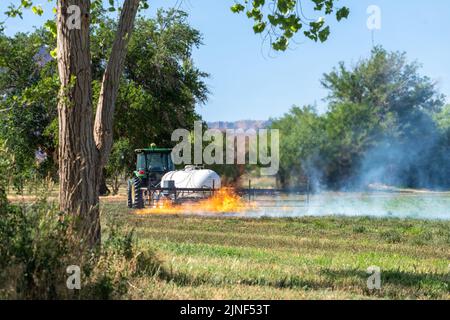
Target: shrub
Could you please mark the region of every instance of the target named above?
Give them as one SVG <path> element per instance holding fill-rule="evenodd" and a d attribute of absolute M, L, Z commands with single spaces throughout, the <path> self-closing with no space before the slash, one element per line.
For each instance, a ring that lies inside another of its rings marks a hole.
<path fill-rule="evenodd" d="M 356 226 L 353 228 L 353 232 L 356 233 L 365 233 L 367 230 L 365 226 L 359 225 L 361 226 Z"/>
<path fill-rule="evenodd" d="M 126 297 L 130 281 L 134 277 L 145 275 L 155 276 L 162 273 L 161 264 L 153 252 L 140 252 L 132 230 L 126 232 L 115 226 L 109 227 L 109 233 L 101 247 L 93 250 L 84 247 L 73 231 L 70 218 L 61 214 L 55 206 L 44 201 L 40 201 L 28 207 L 7 206 L 7 210 L 2 211 L 0 219 L 0 298 L 29 299 L 116 299 Z M 80 266 L 81 276 L 81 290 L 69 290 L 66 285 L 68 275 L 65 270 L 71 265 Z"/>
<path fill-rule="evenodd" d="M 394 244 L 399 243 L 403 241 L 403 239 L 401 235 L 398 231 L 392 230 L 387 231 L 380 234 L 381 238 L 382 239 L 389 243 Z"/>
<path fill-rule="evenodd" d="M 128 139 L 124 138 L 121 138 L 114 142 L 111 153 L 106 168 L 106 173 L 108 178 L 109 186 L 111 187 L 113 195 L 117 195 L 121 186 L 125 180 L 127 173 L 131 163 L 133 163 L 135 154 L 132 152 L 132 148 Z"/>

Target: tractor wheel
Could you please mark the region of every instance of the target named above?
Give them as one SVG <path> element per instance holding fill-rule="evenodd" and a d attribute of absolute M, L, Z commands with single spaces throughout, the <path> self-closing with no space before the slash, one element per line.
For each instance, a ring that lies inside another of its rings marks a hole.
<path fill-rule="evenodd" d="M 141 188 L 141 181 L 138 177 L 134 177 L 132 183 L 132 190 L 133 208 L 137 209 L 141 209 L 144 208 L 144 203 L 143 194 Z"/>
<path fill-rule="evenodd" d="M 132 190 L 133 186 L 132 185 L 132 181 L 130 180 L 128 180 L 127 187 L 127 204 L 128 208 L 132 208 L 133 206 L 133 198 L 132 194 L 133 194 Z"/>

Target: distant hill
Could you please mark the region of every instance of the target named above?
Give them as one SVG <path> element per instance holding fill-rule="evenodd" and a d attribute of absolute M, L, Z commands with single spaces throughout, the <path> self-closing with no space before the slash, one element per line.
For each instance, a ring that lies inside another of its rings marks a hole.
<path fill-rule="evenodd" d="M 224 121 L 208 122 L 207 124 L 209 129 L 217 129 L 221 130 L 232 129 L 238 130 L 236 129 L 243 129 L 244 131 L 250 129 L 255 129 L 255 130 L 268 128 L 271 124 L 271 120 L 241 120 L 232 122 Z"/>

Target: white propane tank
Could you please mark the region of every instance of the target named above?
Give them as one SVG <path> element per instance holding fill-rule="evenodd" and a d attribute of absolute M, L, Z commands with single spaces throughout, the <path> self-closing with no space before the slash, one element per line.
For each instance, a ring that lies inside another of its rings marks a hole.
<path fill-rule="evenodd" d="M 162 178 L 161 182 L 161 186 L 168 184 L 164 181 L 174 181 L 176 188 L 193 188 L 197 189 L 202 188 L 212 188 L 219 189 L 221 186 L 221 180 L 219 175 L 215 172 L 211 170 L 207 169 L 199 169 L 194 166 L 187 166 L 182 170 L 172 171 L 165 174 Z"/>

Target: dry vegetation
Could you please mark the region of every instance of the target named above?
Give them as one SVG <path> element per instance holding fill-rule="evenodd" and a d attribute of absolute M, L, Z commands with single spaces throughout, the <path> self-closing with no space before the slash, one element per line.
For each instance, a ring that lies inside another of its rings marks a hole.
<path fill-rule="evenodd" d="M 450 251 L 450 221 L 424 221 L 412 220 L 332 217 L 284 219 L 253 219 L 185 216 L 138 216 L 126 210 L 122 204 L 108 203 L 103 205 L 103 218 L 111 218 L 128 228 L 134 228 L 140 247 L 156 249 L 165 271 L 158 276 L 137 278 L 130 285 L 129 297 L 139 299 L 151 298 L 162 299 L 328 299 L 390 298 L 399 299 L 450 299 L 450 278 L 449 273 Z M 368 275 L 366 271 L 369 266 L 379 266 L 382 271 L 382 290 L 369 291 L 366 284 Z"/>

